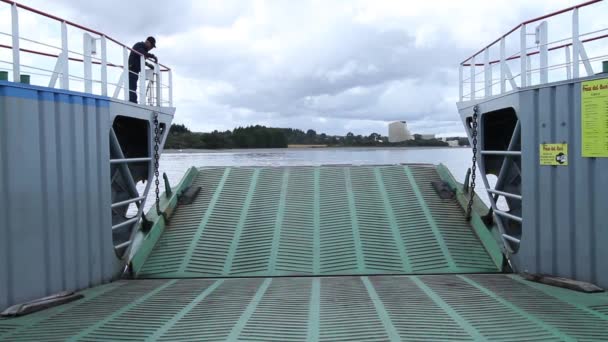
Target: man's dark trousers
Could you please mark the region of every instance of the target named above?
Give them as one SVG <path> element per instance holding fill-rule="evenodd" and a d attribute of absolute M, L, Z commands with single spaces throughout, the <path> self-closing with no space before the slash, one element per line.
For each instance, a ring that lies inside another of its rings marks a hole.
<path fill-rule="evenodd" d="M 137 86 L 139 75 L 133 71 L 130 70 L 129 75 L 129 101 L 132 102 L 136 103 L 138 102 L 137 91 Z"/>

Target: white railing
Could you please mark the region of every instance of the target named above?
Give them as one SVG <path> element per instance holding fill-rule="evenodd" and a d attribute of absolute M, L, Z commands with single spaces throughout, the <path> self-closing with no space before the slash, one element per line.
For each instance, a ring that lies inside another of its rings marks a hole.
<path fill-rule="evenodd" d="M 462 62 L 459 67 L 459 101 L 469 101 L 478 100 L 505 93 L 524 87 L 593 75 L 600 70 L 596 65 L 608 58 L 608 46 L 592 46 L 593 54 L 588 54 L 586 47 L 594 42 L 608 37 L 608 27 L 599 29 L 593 28 L 583 33 L 579 32 L 581 28 L 579 21 L 579 9 L 586 7 L 595 11 L 602 0 L 593 0 L 523 22 Z M 549 20 L 555 20 L 556 33 L 564 29 L 564 18 L 572 23 L 567 37 L 549 41 Z M 514 54 L 507 54 L 507 47 L 518 49 Z M 529 44 L 529 36 L 534 36 L 534 44 Z M 534 34 L 528 31 L 534 23 Z M 584 76 L 581 70 L 581 64 L 584 68 Z M 520 72 L 515 75 L 511 69 Z M 560 51 L 561 55 L 554 53 Z M 594 24 L 599 23 L 595 19 Z"/>
<path fill-rule="evenodd" d="M 0 0 L 0 5 L 6 4 L 10 5 L 10 32 L 0 32 L 0 71 L 14 82 L 22 82 L 22 75 L 30 76 L 32 84 L 82 92 L 129 101 L 129 73 L 137 74 L 129 70 L 128 59 L 130 53 L 139 54 L 141 61 L 141 71 L 138 75 L 137 95 L 139 104 L 166 107 L 173 107 L 172 72 L 170 68 L 151 60 L 144 60 L 144 56 L 133 50 L 126 45 L 102 33 L 10 0 Z M 60 25 L 57 34 L 60 38 L 60 46 L 28 38 L 20 34 L 19 15 L 24 11 L 29 15 L 35 15 L 40 20 L 49 20 Z M 82 33 L 81 46 L 75 33 Z M 2 50 L 11 51 L 11 54 L 1 54 Z M 2 22 L 9 23 L 9 18 L 2 18 Z M 146 69 L 146 62 L 154 68 Z M 69 44 L 79 47 L 71 50 Z M 27 56 L 27 63 L 23 62 L 25 55 Z M 0 16 L 4 16 L 1 11 Z"/>

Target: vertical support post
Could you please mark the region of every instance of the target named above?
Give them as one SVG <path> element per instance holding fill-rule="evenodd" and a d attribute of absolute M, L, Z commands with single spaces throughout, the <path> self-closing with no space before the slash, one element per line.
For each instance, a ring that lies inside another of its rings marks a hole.
<path fill-rule="evenodd" d="M 102 96 L 107 96 L 108 94 L 107 71 L 107 41 L 105 36 L 102 36 L 101 39 L 100 43 L 101 47 L 101 92 Z"/>
<path fill-rule="evenodd" d="M 500 40 L 500 90 L 501 94 L 505 93 L 506 91 L 506 62 L 505 57 L 506 59 L 505 44 L 505 39 L 503 36 Z"/>
<path fill-rule="evenodd" d="M 487 97 L 492 95 L 492 72 L 490 63 L 489 52 L 489 48 L 486 48 L 484 52 L 484 68 L 485 90 L 485 96 Z"/>
<path fill-rule="evenodd" d="M 548 33 L 547 27 L 548 25 L 546 21 L 543 21 L 539 26 L 539 31 L 540 53 L 540 83 L 544 84 L 548 83 Z"/>
<path fill-rule="evenodd" d="M 141 65 L 139 77 L 139 86 L 138 84 L 139 92 L 139 104 L 145 105 L 146 103 L 146 71 L 145 58 L 142 54 L 140 57 L 140 65 Z"/>
<path fill-rule="evenodd" d="M 527 86 L 527 58 L 528 60 L 527 51 L 527 43 L 526 24 L 522 24 L 520 31 L 520 78 L 521 82 L 520 83 L 520 87 L 522 88 Z"/>
<path fill-rule="evenodd" d="M 14 2 L 11 6 L 12 35 L 12 44 L 13 66 L 13 82 L 20 82 L 20 53 L 19 34 L 18 11 L 17 6 Z"/>
<path fill-rule="evenodd" d="M 459 101 L 463 101 L 463 64 L 460 64 L 459 67 Z M 171 80 L 171 71 L 169 71 L 170 78 Z M 170 92 L 171 94 L 171 90 L 170 88 Z M 168 85 L 171 86 L 171 84 Z"/>
<path fill-rule="evenodd" d="M 573 78 L 578 78 L 580 74 L 579 63 L 580 63 L 579 59 L 580 53 L 579 48 L 580 50 L 579 31 L 579 25 L 578 8 L 573 9 L 572 24 L 572 41 L 573 53 L 572 51 L 573 61 L 572 68 Z"/>
<path fill-rule="evenodd" d="M 471 58 L 470 63 L 470 89 L 471 93 L 470 96 L 470 100 L 474 100 L 475 98 L 475 90 L 476 86 L 475 79 L 475 64 L 476 64 L 475 60 L 475 56 Z"/>
<path fill-rule="evenodd" d="M 572 79 L 571 59 L 570 51 L 570 48 L 571 47 L 567 46 L 565 48 L 566 67 L 567 74 L 567 78 L 568 80 Z"/>
<path fill-rule="evenodd" d="M 91 59 L 92 51 L 92 38 L 86 31 L 83 35 L 83 55 L 84 77 L 84 93 L 92 93 L 92 57 Z"/>
<path fill-rule="evenodd" d="M 67 28 L 67 24 L 65 21 L 61 23 L 62 50 L 61 59 L 61 89 L 69 90 L 69 62 L 68 64 L 69 59 L 68 42 Z"/>
<path fill-rule="evenodd" d="M 168 73 L 168 85 L 169 107 L 173 107 L 173 96 L 172 77 L 172 70 L 169 70 Z M 460 88 L 461 88 L 460 92 L 461 98 L 462 101 L 462 82 L 461 83 Z M 462 66 L 460 66 L 460 67 L 462 71 Z M 462 76 L 461 75 L 461 80 L 462 80 Z"/>
<path fill-rule="evenodd" d="M 128 62 L 128 51 L 127 47 L 123 47 L 123 75 L 124 75 L 123 79 L 124 99 L 125 101 L 129 101 L 130 94 L 129 85 L 130 74 Z"/>
<path fill-rule="evenodd" d="M 154 65 L 154 72 L 156 79 L 156 106 L 161 107 L 162 105 L 162 73 L 160 72 L 160 68 L 157 62 Z"/>
<path fill-rule="evenodd" d="M 532 68 L 531 59 L 529 58 L 528 57 L 526 62 L 527 64 L 527 83 L 528 85 L 532 85 Z"/>

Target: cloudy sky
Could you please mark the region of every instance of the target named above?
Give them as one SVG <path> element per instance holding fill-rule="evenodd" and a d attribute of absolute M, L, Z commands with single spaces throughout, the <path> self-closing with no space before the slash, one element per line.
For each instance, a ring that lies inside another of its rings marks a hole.
<path fill-rule="evenodd" d="M 22 0 L 21 2 L 101 31 L 130 45 L 150 35 L 156 36 L 158 48 L 154 52 L 162 62 L 174 70 L 175 104 L 178 109 L 175 120 L 197 131 L 223 130 L 250 124 L 260 124 L 277 127 L 310 128 L 331 134 L 387 132 L 387 122 L 406 119 L 411 129 L 416 133 L 463 134 L 455 105 L 458 94 L 457 63 L 523 20 L 572 5 L 577 2 L 565 0 L 539 1 L 520 0 L 498 1 L 478 1 L 284 0 L 159 1 L 111 0 L 98 1 L 56 0 Z"/>

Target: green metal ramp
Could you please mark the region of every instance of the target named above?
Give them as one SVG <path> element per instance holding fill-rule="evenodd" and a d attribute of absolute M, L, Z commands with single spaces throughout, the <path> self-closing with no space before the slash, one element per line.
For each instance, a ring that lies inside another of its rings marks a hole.
<path fill-rule="evenodd" d="M 458 190 L 455 199 L 440 199 L 431 186 L 431 181 L 443 180 L 456 188 L 456 184 L 443 166 L 397 165 L 393 166 L 345 166 L 269 168 L 223 168 L 191 169 L 162 205 L 172 215 L 168 225 L 159 219 L 141 244 L 132 264 L 136 276 L 143 279 L 122 280 L 83 291 L 84 299 L 22 317 L 0 320 L 0 340 L 15 341 L 439 341 L 608 341 L 608 295 L 604 293 L 586 294 L 526 281 L 516 275 L 499 274 L 501 254 L 476 212 L 470 224 L 464 218 L 462 207 L 466 197 Z M 193 203 L 177 205 L 177 197 L 188 185 L 201 186 L 203 190 Z"/>
<path fill-rule="evenodd" d="M 463 275 L 299 277 L 228 279 L 156 279 L 121 281 L 84 291 L 85 299 L 20 318 L 0 321 L 0 340 L 11 341 L 216 341 L 471 341 L 608 341 L 608 296 L 604 294 L 585 294 L 525 281 L 517 276 L 495 275 Z"/>
<path fill-rule="evenodd" d="M 263 276 L 409 274 L 498 272 L 501 266 L 500 253 L 495 244 L 483 243 L 478 234 L 489 234 L 465 221 L 463 208 L 456 199 L 440 199 L 430 182 L 442 180 L 436 166 L 420 165 L 394 165 L 384 166 L 257 167 L 221 168 L 206 168 L 193 171 L 191 185 L 203 187 L 193 204 L 178 205 L 159 239 L 148 242 L 139 263 L 134 263 L 138 278 L 162 278 Z"/>

